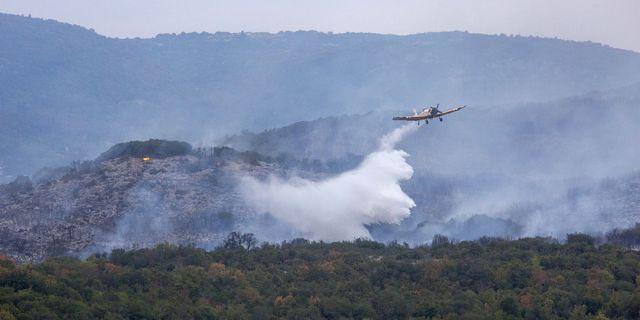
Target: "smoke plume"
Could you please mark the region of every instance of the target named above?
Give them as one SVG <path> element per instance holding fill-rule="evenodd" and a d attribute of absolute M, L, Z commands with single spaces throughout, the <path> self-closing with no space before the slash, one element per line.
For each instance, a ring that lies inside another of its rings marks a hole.
<path fill-rule="evenodd" d="M 378 149 L 367 156 L 357 168 L 321 181 L 314 181 L 296 177 L 287 180 L 272 176 L 264 182 L 251 177 L 243 178 L 242 184 L 246 201 L 260 212 L 266 212 L 296 228 L 303 237 L 314 240 L 336 241 L 371 237 L 365 225 L 383 223 L 397 224 L 410 215 L 410 209 L 416 206 L 414 202 L 401 188 L 398 182 L 410 179 L 414 170 L 406 161 L 408 154 L 401 150 L 395 149 L 395 145 L 407 135 L 415 130 L 417 126 L 408 124 L 390 132 L 380 140 Z"/>

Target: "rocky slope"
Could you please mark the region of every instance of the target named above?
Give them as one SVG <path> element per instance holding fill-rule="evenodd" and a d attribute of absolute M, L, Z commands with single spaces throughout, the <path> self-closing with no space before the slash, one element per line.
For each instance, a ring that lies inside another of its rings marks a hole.
<path fill-rule="evenodd" d="M 258 176 L 278 172 L 278 168 L 271 164 L 234 155 L 230 156 L 226 155 L 210 153 L 190 154 L 146 161 L 139 157 L 120 157 L 104 161 L 87 162 L 49 172 L 49 177 L 31 179 L 22 177 L 11 183 L 0 187 L 0 252 L 14 258 L 20 262 L 34 262 L 51 255 L 88 253 L 119 247 L 146 246 L 164 242 L 210 246 L 218 244 L 223 236 L 253 216 L 242 202 L 236 186 L 238 177 L 242 175 Z"/>
<path fill-rule="evenodd" d="M 320 161 L 269 158 L 254 152 L 238 152 L 229 148 L 199 149 L 166 157 L 153 157 L 147 162 L 133 149 L 122 155 L 122 145 L 117 145 L 95 161 L 74 163 L 69 167 L 43 170 L 32 178 L 21 177 L 6 185 L 0 185 L 0 254 L 9 256 L 21 263 L 37 262 L 48 256 L 67 254 L 84 256 L 117 248 L 147 247 L 160 243 L 190 244 L 207 248 L 217 246 L 230 231 L 252 232 L 262 241 L 279 241 L 298 237 L 297 231 L 267 214 L 255 212 L 245 204 L 238 182 L 241 177 L 250 176 L 263 178 L 269 175 L 292 176 L 319 179 L 335 174 L 336 167 Z M 518 200 L 508 199 L 508 193 L 502 201 L 513 201 L 509 206 L 488 208 L 480 206 L 469 215 L 457 216 L 453 214 L 470 198 L 479 197 L 501 182 L 488 177 L 470 180 L 420 172 L 403 184 L 403 189 L 417 202 L 411 216 L 398 225 L 374 225 L 369 227 L 372 235 L 378 241 L 398 240 L 413 243 L 426 243 L 436 234 L 443 234 L 456 239 L 473 239 L 484 236 L 517 237 L 535 235 L 563 236 L 565 232 L 587 232 L 601 235 L 613 228 L 629 227 L 640 220 L 640 173 L 602 180 L 583 181 L 542 201 L 533 197 Z M 342 171 L 354 164 L 352 159 L 337 167 Z M 490 201 L 500 202 L 500 195 L 495 195 Z"/>

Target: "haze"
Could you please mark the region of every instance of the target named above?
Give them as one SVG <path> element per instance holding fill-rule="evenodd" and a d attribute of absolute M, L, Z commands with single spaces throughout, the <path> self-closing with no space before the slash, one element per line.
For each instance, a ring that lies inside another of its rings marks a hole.
<path fill-rule="evenodd" d="M 392 34 L 409 34 L 426 32 L 455 30 L 491 34 L 512 34 L 554 37 L 571 40 L 600 42 L 611 46 L 640 52 L 640 2 L 633 0 L 601 1 L 597 0 L 540 1 L 530 0 L 515 1 L 503 0 L 477 1 L 377 1 L 351 0 L 304 1 L 288 0 L 262 1 L 255 0 L 225 1 L 194 0 L 186 1 L 151 0 L 130 1 L 126 0 L 98 1 L 74 0 L 2 0 L 0 4 L 0 12 L 28 15 L 36 17 L 53 19 L 92 28 L 98 33 L 112 37 L 152 37 L 160 33 L 229 31 L 274 32 L 292 30 L 314 30 L 328 32 L 366 32 Z"/>

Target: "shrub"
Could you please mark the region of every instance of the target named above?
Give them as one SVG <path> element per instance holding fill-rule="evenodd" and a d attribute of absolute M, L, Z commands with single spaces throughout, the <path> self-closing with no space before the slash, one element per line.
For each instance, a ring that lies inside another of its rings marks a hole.
<path fill-rule="evenodd" d="M 118 158 L 135 157 L 143 157 L 148 156 L 152 158 L 163 158 L 190 154 L 192 146 L 186 142 L 151 139 L 146 141 L 132 141 L 124 143 L 120 143 L 115 145 L 99 156 L 96 160 L 99 161 L 104 161 Z"/>

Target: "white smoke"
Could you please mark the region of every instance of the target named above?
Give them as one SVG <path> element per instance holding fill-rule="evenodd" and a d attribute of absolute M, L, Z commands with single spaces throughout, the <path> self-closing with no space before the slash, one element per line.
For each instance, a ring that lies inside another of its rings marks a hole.
<path fill-rule="evenodd" d="M 410 209 L 416 206 L 414 202 L 401 188 L 398 182 L 410 179 L 413 174 L 413 169 L 406 161 L 408 154 L 404 151 L 395 149 L 395 145 L 405 136 L 415 130 L 417 126 L 408 124 L 394 130 L 382 138 L 378 149 L 367 156 L 357 168 L 321 181 L 313 181 L 297 177 L 285 180 L 273 176 L 264 182 L 251 177 L 243 178 L 242 184 L 246 201 L 260 212 L 267 212 L 296 228 L 307 239 L 328 241 L 351 240 L 362 237 L 371 238 L 365 225 L 377 223 L 397 224 L 410 215 Z"/>

